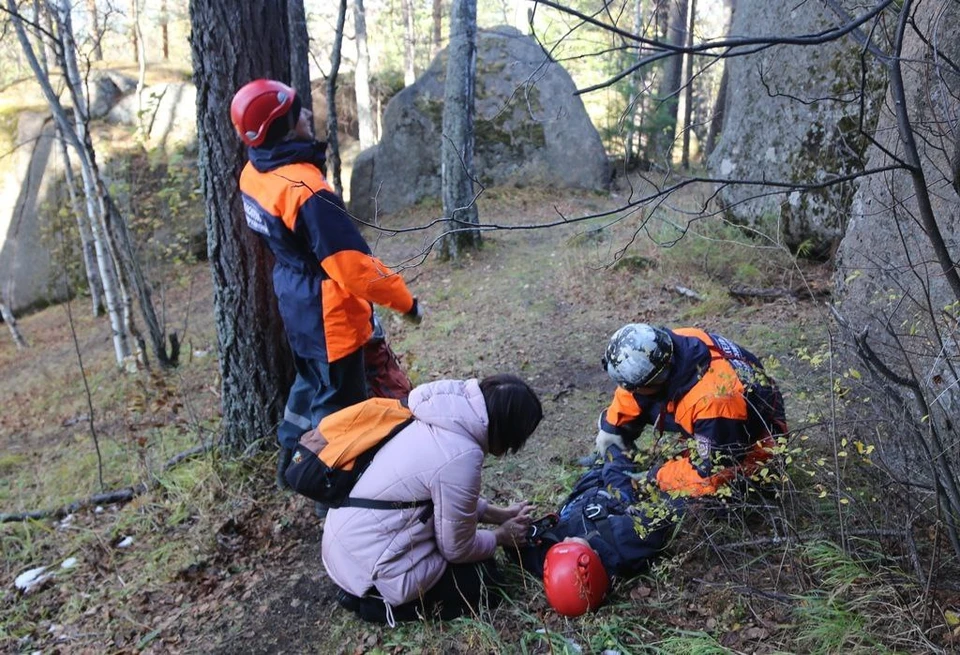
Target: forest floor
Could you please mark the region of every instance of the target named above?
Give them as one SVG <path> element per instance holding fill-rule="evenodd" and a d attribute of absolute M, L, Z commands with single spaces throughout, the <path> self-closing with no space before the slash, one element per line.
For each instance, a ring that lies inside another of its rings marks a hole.
<path fill-rule="evenodd" d="M 798 263 L 778 245 L 749 238 L 733 227 L 692 220 L 702 199 L 692 190 L 648 221 L 642 213 L 611 215 L 549 228 L 494 231 L 484 234 L 484 247 L 455 266 L 420 254 L 436 232 L 366 232 L 377 255 L 402 271 L 427 313 L 422 325 L 414 328 L 383 312 L 390 342 L 415 383 L 513 371 L 528 380 L 544 401 L 545 419 L 522 452 L 485 464 L 484 494 L 497 501 L 532 500 L 542 512 L 554 510 L 581 471 L 572 461 L 590 449 L 598 415 L 614 390 L 599 364 L 609 334 L 628 321 L 697 326 L 724 334 L 759 354 L 782 386 L 792 431 L 787 472 L 768 493 L 747 499 L 705 502 L 694 508 L 671 547 L 644 575 L 618 583 L 599 612 L 568 620 L 549 610 L 539 582 L 507 567 L 512 584 L 500 606 L 454 622 L 405 625 L 392 629 L 362 624 L 337 606 L 318 552 L 323 523 L 313 515 L 311 501 L 273 487 L 274 449 L 229 459 L 214 451 L 166 467 L 174 455 L 215 439 L 218 426 L 219 384 L 209 268 L 202 262 L 168 271 L 163 296 L 166 316 L 184 343 L 183 362 L 174 372 L 117 371 L 106 319 L 93 319 L 83 299 L 35 313 L 19 321 L 31 348 L 19 352 L 4 332 L 0 348 L 0 513 L 55 508 L 97 492 L 147 482 L 150 489 L 126 504 L 89 505 L 63 518 L 1 523 L 0 649 L 9 652 L 531 653 L 912 652 L 946 651 L 956 646 L 949 610 L 957 611 L 957 595 L 916 584 L 910 573 L 910 558 L 885 521 L 893 509 L 868 458 L 870 430 L 843 418 L 855 409 L 848 382 L 857 372 L 835 370 L 823 298 L 831 286 L 829 266 Z M 607 211 L 631 200 L 627 188 L 612 194 L 524 189 L 486 190 L 478 206 L 485 221 L 521 227 Z M 421 226 L 441 213 L 429 203 L 382 220 L 386 230 Z M 799 295 L 744 302 L 728 292 L 733 287 L 799 289 Z M 15 589 L 14 578 L 41 565 L 52 575 L 27 594 Z M 926 550 L 918 554 L 933 580 L 955 575 Z"/>

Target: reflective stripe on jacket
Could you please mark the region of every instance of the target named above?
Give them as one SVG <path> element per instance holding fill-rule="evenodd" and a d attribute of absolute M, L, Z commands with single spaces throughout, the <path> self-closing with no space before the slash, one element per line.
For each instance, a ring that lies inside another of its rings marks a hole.
<path fill-rule="evenodd" d="M 266 241 L 275 256 L 273 280 L 280 310 L 291 346 L 299 357 L 331 362 L 343 358 L 364 345 L 372 333 L 372 302 L 406 314 L 413 306 L 413 298 L 401 277 L 372 255 L 368 246 L 319 169 L 311 160 L 314 150 L 313 142 L 289 141 L 268 149 L 250 148 L 250 160 L 240 176 L 240 188 L 247 225 Z"/>

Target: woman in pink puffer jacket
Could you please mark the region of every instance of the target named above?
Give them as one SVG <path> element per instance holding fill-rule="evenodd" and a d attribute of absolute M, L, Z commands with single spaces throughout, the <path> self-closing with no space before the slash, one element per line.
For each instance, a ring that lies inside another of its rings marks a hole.
<path fill-rule="evenodd" d="M 349 507 L 329 510 L 323 533 L 322 556 L 327 573 L 340 588 L 339 603 L 368 620 L 389 623 L 437 614 L 444 619 L 460 616 L 467 608 L 478 608 L 487 586 L 500 578 L 493 558 L 497 546 L 524 544 L 532 507 L 526 501 L 509 507 L 496 507 L 480 497 L 482 463 L 487 453 L 498 457 L 520 449 L 542 419 L 542 407 L 534 391 L 522 380 L 512 375 L 496 375 L 482 380 L 443 380 L 415 387 L 407 401 L 415 419 L 381 448 L 352 490 L 350 497 L 394 501 L 432 500 L 432 505 L 402 509 L 372 509 Z M 494 530 L 480 529 L 481 522 L 498 525 Z"/>

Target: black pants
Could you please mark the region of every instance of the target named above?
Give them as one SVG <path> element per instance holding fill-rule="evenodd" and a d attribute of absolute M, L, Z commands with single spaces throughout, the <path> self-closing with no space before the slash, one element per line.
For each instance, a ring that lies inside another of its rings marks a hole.
<path fill-rule="evenodd" d="M 438 582 L 420 598 L 391 608 L 394 621 L 412 621 L 434 617 L 444 620 L 455 619 L 470 610 L 477 611 L 483 603 L 489 606 L 496 606 L 502 600 L 497 590 L 502 584 L 502 577 L 493 558 L 476 563 L 449 564 Z M 336 597 L 341 606 L 356 613 L 364 620 L 377 623 L 387 623 L 386 605 L 380 597 L 369 594 L 363 597 L 353 595 L 341 589 Z"/>

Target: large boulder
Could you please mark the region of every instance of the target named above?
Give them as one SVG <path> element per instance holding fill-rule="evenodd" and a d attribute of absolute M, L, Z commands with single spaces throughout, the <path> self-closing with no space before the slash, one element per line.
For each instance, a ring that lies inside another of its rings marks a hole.
<path fill-rule="evenodd" d="M 850 37 L 814 46 L 783 45 L 725 60 L 729 82 L 721 137 L 707 164 L 711 174 L 716 178 L 810 184 L 862 170 L 868 141 L 860 132 L 861 46 Z M 777 225 L 786 244 L 796 251 L 803 244 L 806 255 L 826 256 L 843 234 L 854 191 L 853 182 L 802 193 L 770 194 L 770 188 L 735 184 L 721 188 L 719 195 L 730 221 L 759 228 Z M 730 33 L 736 36 L 814 34 L 843 22 L 819 0 L 799 4 L 759 0 L 740 0 L 737 4 Z M 863 124 L 867 131 L 873 125 L 886 80 L 877 66 L 866 76 Z M 851 0 L 840 2 L 855 16 L 861 5 Z"/>
<path fill-rule="evenodd" d="M 863 179 L 853 199 L 847 231 L 838 249 L 836 284 L 840 299 L 839 312 L 861 344 L 861 352 L 875 355 L 871 368 L 895 373 L 897 381 L 885 376 L 882 390 L 872 397 L 875 412 L 884 400 L 897 397 L 897 416 L 885 416 L 889 439 L 881 443 L 887 465 L 904 468 L 911 482 L 930 479 L 930 459 L 943 456 L 946 467 L 956 471 L 960 465 L 956 419 L 960 414 L 960 344 L 957 337 L 960 295 L 949 284 L 933 246 L 933 232 L 923 223 L 913 179 L 907 171 L 897 169 Z M 960 76 L 955 66 L 939 63 L 960 61 L 960 7 L 955 3 L 943 0 L 918 4 L 901 53 L 906 102 L 930 199 L 931 210 L 953 268 L 960 259 L 960 160 L 955 126 L 960 110 Z M 897 164 L 889 153 L 903 158 L 904 151 L 894 109 L 896 100 L 889 92 L 875 132 L 878 145 L 869 150 L 868 166 L 872 169 Z M 925 399 L 926 409 L 917 404 L 918 394 Z M 930 439 L 926 448 L 920 447 L 920 437 Z M 915 389 L 902 383 L 911 380 Z"/>
<path fill-rule="evenodd" d="M 51 259 L 51 254 L 41 238 L 43 205 L 49 197 L 51 186 L 63 169 L 61 157 L 54 156 L 55 128 L 50 115 L 24 111 L 18 118 L 17 143 L 22 145 L 13 152 L 0 187 L 0 302 L 6 302 L 15 314 L 34 306 L 57 300 L 63 297 L 63 285 L 52 285 L 52 272 L 65 264 Z"/>
<path fill-rule="evenodd" d="M 197 134 L 196 121 L 196 89 L 193 84 L 186 82 L 171 82 L 152 85 L 143 88 L 142 94 L 132 93 L 125 96 L 114 105 L 106 118 L 112 122 L 136 127 L 141 116 L 148 131 L 148 145 L 170 152 L 179 148 L 194 149 L 196 145 Z"/>
<path fill-rule="evenodd" d="M 551 61 L 535 41 L 509 26 L 478 32 L 475 116 L 475 176 L 485 186 L 517 185 L 560 186 L 601 190 L 607 187 L 610 176 L 608 160 L 596 128 L 591 123 L 570 76 L 558 63 Z M 351 209 L 356 216 L 366 219 L 405 208 L 427 197 L 441 196 L 440 159 L 444 86 L 447 57 L 445 50 L 436 57 L 426 72 L 411 86 L 400 92 L 389 102 L 384 115 L 382 139 L 378 145 L 363 152 L 355 162 L 350 187 Z"/>

